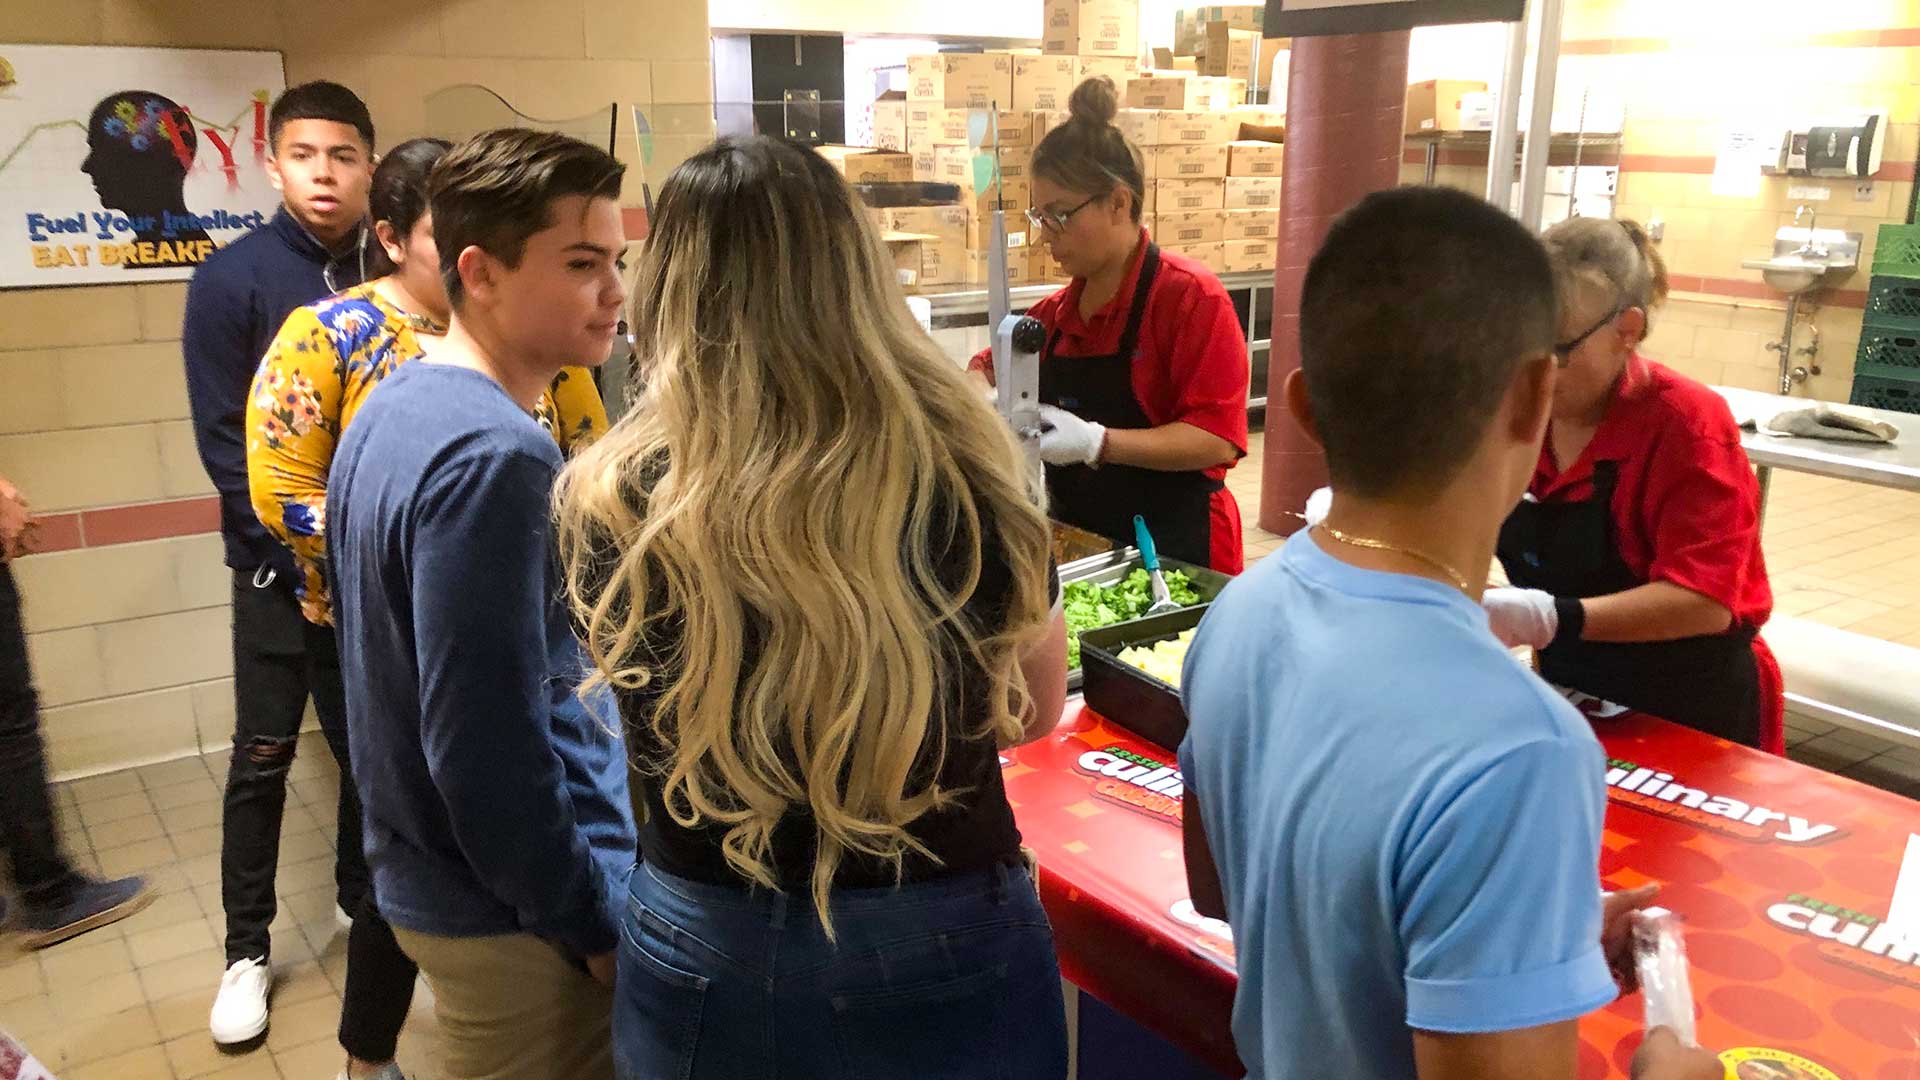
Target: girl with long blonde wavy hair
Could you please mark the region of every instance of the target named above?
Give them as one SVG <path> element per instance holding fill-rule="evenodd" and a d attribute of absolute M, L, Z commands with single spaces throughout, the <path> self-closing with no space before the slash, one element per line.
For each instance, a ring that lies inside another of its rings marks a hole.
<path fill-rule="evenodd" d="M 1001 781 L 996 749 L 1045 735 L 1062 711 L 1065 645 L 1047 523 L 1008 428 L 910 316 L 888 255 L 846 183 L 810 149 L 759 136 L 718 142 L 677 168 L 663 188 L 635 293 L 638 396 L 629 414 L 564 472 L 555 496 L 567 598 L 600 679 L 612 683 L 627 732 L 642 843 L 622 953 L 616 1041 L 621 1059 L 655 1076 L 770 1076 L 817 1060 L 829 1075 L 976 1076 L 953 1059 L 982 1053 L 980 1076 L 1059 1077 L 1066 1061 L 1057 961 Z"/>

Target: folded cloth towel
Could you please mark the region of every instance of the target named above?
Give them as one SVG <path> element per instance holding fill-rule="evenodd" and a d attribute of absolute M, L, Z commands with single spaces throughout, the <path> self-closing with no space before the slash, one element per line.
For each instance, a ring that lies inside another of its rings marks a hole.
<path fill-rule="evenodd" d="M 1898 438 L 1899 430 L 1894 426 L 1822 405 L 1780 413 L 1767 422 L 1765 429 L 1769 434 L 1847 442 L 1892 443 Z"/>

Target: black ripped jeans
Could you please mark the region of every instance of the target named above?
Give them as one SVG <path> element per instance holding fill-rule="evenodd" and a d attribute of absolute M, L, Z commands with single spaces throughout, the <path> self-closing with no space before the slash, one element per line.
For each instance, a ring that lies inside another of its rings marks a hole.
<path fill-rule="evenodd" d="M 32 683 L 19 595 L 7 561 L 0 557 L 0 849 L 9 861 L 13 885 L 26 905 L 40 907 L 64 904 L 70 888 L 79 881 L 60 849 L 49 787 L 35 690 Z"/>
<path fill-rule="evenodd" d="M 227 921 L 227 963 L 269 955 L 269 927 L 276 915 L 275 880 L 287 782 L 304 708 L 309 695 L 341 773 L 337 813 L 336 900 L 353 918 L 340 1032 L 341 1045 L 354 1057 L 368 1061 L 391 1061 L 411 1000 L 417 969 L 401 950 L 376 908 L 362 842 L 361 809 L 351 771 L 338 647 L 333 629 L 305 620 L 289 579 L 236 571 L 233 580 L 233 635 L 236 706 L 234 749 L 226 786 L 223 823 L 222 892 Z"/>

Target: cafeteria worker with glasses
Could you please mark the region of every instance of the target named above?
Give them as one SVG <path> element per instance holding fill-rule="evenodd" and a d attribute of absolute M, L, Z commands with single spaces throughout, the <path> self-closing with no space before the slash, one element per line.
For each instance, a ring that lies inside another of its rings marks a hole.
<path fill-rule="evenodd" d="M 1784 748 L 1784 696 L 1779 664 L 1758 632 L 1772 612 L 1772 595 L 1762 552 L 1758 487 L 1728 405 L 1710 388 L 1643 356 L 1638 349 L 1668 288 L 1665 266 L 1640 225 L 1627 221 L 1579 217 L 1553 226 L 1542 237 L 1560 284 L 1561 314 L 1558 376 L 1547 438 L 1526 495 L 1504 525 L 1496 552 L 1514 588 L 1489 590 L 1484 599 L 1494 631 L 1507 645 L 1536 648 L 1543 677 L 1562 686 L 1778 755 Z"/>
<path fill-rule="evenodd" d="M 1222 283 L 1203 263 L 1157 248 L 1141 224 L 1145 187 L 1141 156 L 1114 124 L 1119 98 L 1111 80 L 1098 76 L 1081 83 L 1071 95 L 1068 120 L 1048 133 L 1031 156 L 1033 242 L 1044 242 L 1073 280 L 1026 312 L 1048 328 L 1039 368 L 1044 433 L 1038 447 L 1046 466 L 1051 517 L 1125 544 L 1134 542 L 1133 516 L 1144 516 L 1160 554 L 1234 575 L 1244 569 L 1240 509 L 1223 482 L 1228 469 L 1246 453 L 1249 364 L 1240 322 Z M 976 354 L 970 368 L 992 378 L 991 349 Z"/>

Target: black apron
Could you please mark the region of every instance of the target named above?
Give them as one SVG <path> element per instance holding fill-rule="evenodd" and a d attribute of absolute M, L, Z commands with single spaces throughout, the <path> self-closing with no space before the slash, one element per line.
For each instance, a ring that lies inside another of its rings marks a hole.
<path fill-rule="evenodd" d="M 1098 468 L 1083 465 L 1045 466 L 1051 517 L 1127 545 L 1134 543 L 1133 516 L 1145 518 L 1160 555 L 1211 568 L 1211 496 L 1225 484 L 1198 471 L 1170 472 L 1107 463 Z M 1137 429 L 1153 427 L 1133 392 L 1131 369 L 1147 304 L 1160 264 L 1159 248 L 1147 245 L 1125 328 L 1116 354 L 1076 357 L 1055 355 L 1061 332 L 1053 330 L 1039 359 L 1039 400 L 1110 428 Z"/>
<path fill-rule="evenodd" d="M 1758 669 L 1752 646 L 1755 630 L 1737 625 L 1720 634 L 1649 643 L 1561 642 L 1540 652 L 1541 673 L 1548 681 L 1745 745 L 1759 746 L 1760 692 Z M 1543 590 L 1557 596 L 1583 598 L 1609 595 L 1647 584 L 1626 565 L 1619 552 L 1611 505 L 1618 478 L 1618 462 L 1595 462 L 1592 498 L 1578 502 L 1522 502 L 1503 524 L 1496 553 L 1514 586 Z"/>

